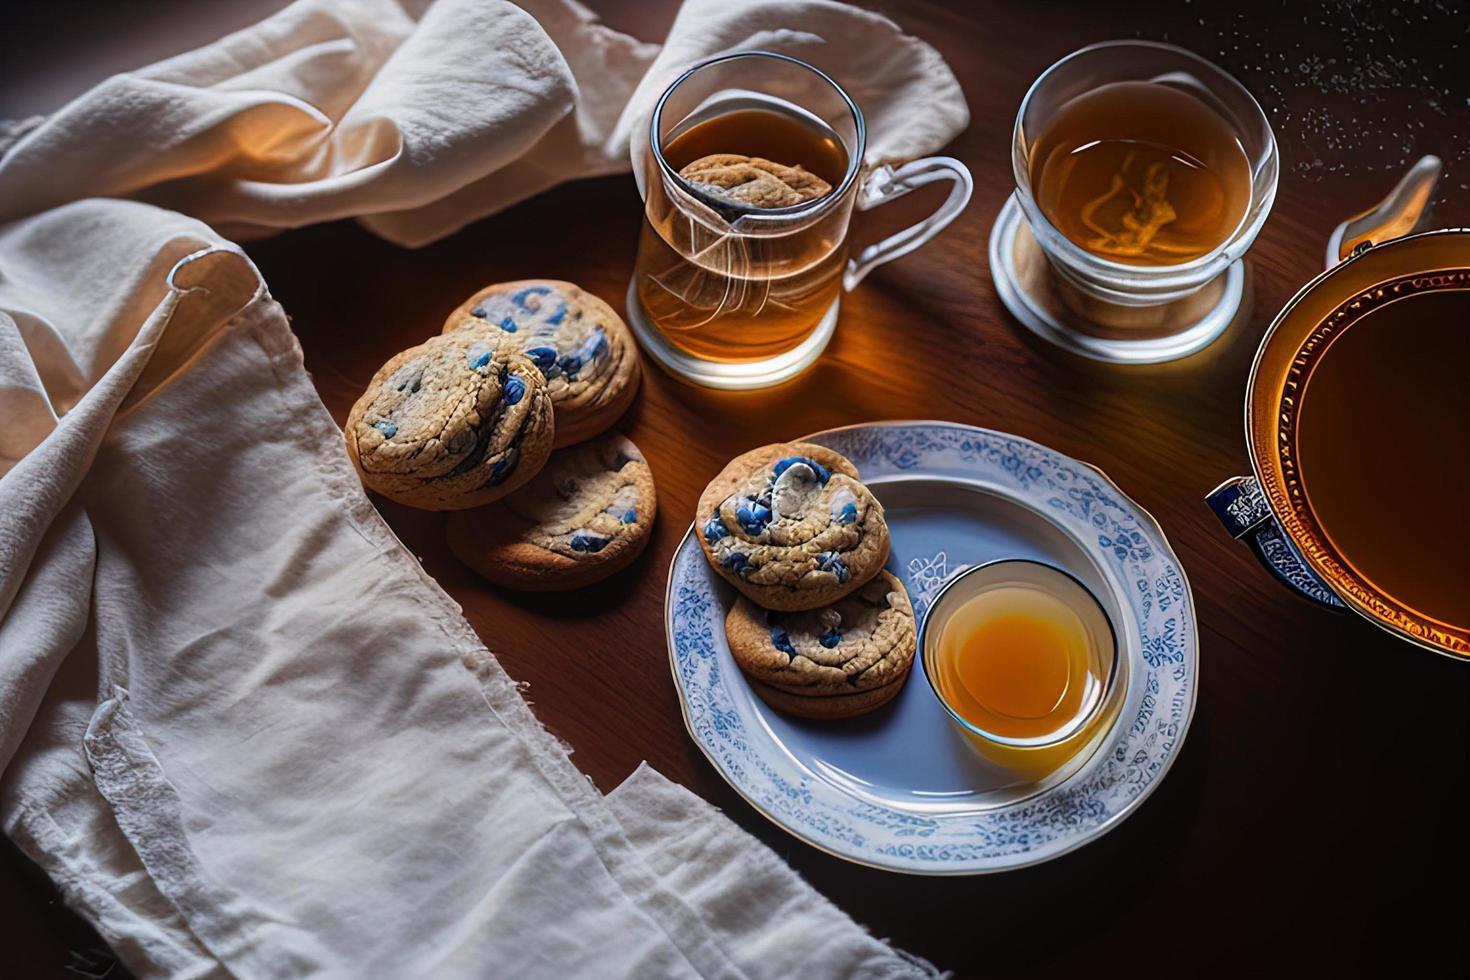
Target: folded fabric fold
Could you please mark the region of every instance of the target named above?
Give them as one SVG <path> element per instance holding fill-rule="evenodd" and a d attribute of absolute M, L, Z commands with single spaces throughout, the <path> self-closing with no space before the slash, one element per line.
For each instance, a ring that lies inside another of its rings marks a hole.
<path fill-rule="evenodd" d="M 86 196 L 127 196 L 198 217 L 231 238 L 244 239 L 320 221 L 356 217 L 377 234 L 403 245 L 422 245 L 564 180 L 627 171 L 654 101 L 672 78 L 695 61 L 733 49 L 765 48 L 808 59 L 847 86 L 869 117 L 869 164 L 891 162 L 933 153 L 965 126 L 969 116 L 957 82 L 939 54 L 879 15 L 829 0 L 688 1 L 661 48 L 610 29 L 573 0 L 436 0 L 416 21 L 394 0 L 300 0 L 270 18 L 204 48 L 105 81 L 15 139 L 0 159 L 0 223 Z"/>

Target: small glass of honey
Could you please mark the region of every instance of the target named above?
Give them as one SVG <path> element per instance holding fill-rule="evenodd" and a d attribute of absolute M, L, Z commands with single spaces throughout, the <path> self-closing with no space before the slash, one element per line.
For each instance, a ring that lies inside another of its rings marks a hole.
<path fill-rule="evenodd" d="M 923 666 L 934 692 L 959 729 L 983 757 L 1025 779 L 1040 780 L 1100 743 L 1117 714 L 1126 684 L 1126 658 L 1120 657 L 1111 621 L 1098 599 L 1078 579 L 1056 567 L 1032 560 L 1016 559 L 993 562 L 966 570 L 944 587 L 927 613 L 919 638 Z"/>

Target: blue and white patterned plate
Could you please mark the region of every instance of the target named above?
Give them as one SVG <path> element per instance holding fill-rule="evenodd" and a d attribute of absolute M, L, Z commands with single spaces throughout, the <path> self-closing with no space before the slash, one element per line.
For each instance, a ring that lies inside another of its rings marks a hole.
<path fill-rule="evenodd" d="M 722 624 L 735 593 L 710 570 L 693 534 L 686 535 L 671 564 L 666 612 L 672 671 L 690 734 L 720 772 L 758 811 L 811 845 L 857 863 L 915 874 L 978 874 L 1026 866 L 1058 856 L 1099 836 L 1133 810 L 1161 779 L 1182 744 L 1196 700 L 1197 640 L 1193 600 L 1184 574 L 1157 524 L 1096 469 L 1025 439 L 985 429 L 940 422 L 889 422 L 846 427 L 808 437 L 849 457 L 885 508 L 894 549 L 888 567 L 904 581 L 919 616 L 947 577 L 971 565 L 1007 557 L 1030 557 L 1065 568 L 1087 584 L 1106 606 L 1130 663 L 1129 685 L 1118 721 L 1097 752 L 1041 783 L 1017 784 L 974 753 L 950 723 L 923 676 L 919 657 L 904 690 L 888 705 L 860 718 L 836 722 L 807 722 L 774 712 L 750 691 L 729 653 Z"/>

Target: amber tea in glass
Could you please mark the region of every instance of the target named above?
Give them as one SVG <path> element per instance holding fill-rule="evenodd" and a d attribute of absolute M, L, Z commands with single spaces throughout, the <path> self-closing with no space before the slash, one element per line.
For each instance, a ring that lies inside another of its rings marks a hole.
<path fill-rule="evenodd" d="M 1091 592 L 1069 573 L 1039 562 L 1016 558 L 971 568 L 951 580 L 932 604 L 921 627 L 920 646 L 924 671 L 947 714 L 981 755 L 1016 774 L 1035 779 L 1054 772 L 1095 746 L 1117 714 L 1124 666 L 1107 613 Z"/>
<path fill-rule="evenodd" d="M 992 276 L 1001 300 L 1026 328 L 1076 353 L 1115 363 L 1155 363 L 1184 357 L 1208 346 L 1236 321 L 1247 293 L 1244 257 L 1266 220 L 1276 193 L 1280 157 L 1267 118 L 1249 91 L 1222 69 L 1181 48 L 1135 39 L 1090 45 L 1058 61 L 1037 78 L 1021 103 L 1012 135 L 1012 169 L 1017 189 L 993 228 L 990 252 Z"/>
<path fill-rule="evenodd" d="M 942 156 L 864 169 L 865 131 L 861 110 L 835 81 L 811 65 L 773 52 L 750 51 L 721 56 L 695 66 L 674 81 L 655 104 L 644 147 L 636 134 L 632 154 L 646 210 L 627 305 L 629 323 L 643 348 L 661 367 L 683 380 L 715 388 L 758 388 L 781 383 L 806 369 L 824 349 L 836 326 L 840 293 L 856 286 L 870 269 L 921 246 L 955 218 L 971 197 L 971 180 L 963 164 Z M 849 221 L 853 210 L 873 207 L 937 180 L 952 184 L 948 199 L 926 219 L 848 256 Z M 731 153 L 747 167 L 754 157 L 780 168 L 800 168 L 824 183 L 804 178 L 795 204 L 782 194 L 762 195 L 759 174 L 751 174 L 753 191 L 746 198 L 718 193 L 722 185 L 682 173 L 692 162 Z"/>
<path fill-rule="evenodd" d="M 1073 720 L 1100 692 L 1108 671 L 1082 620 L 1064 601 L 1046 592 L 1023 585 L 1007 585 L 979 595 L 955 613 L 941 638 L 935 682 L 947 703 L 972 724 L 999 735 L 1014 738 L 1046 737 Z"/>
<path fill-rule="evenodd" d="M 650 322 L 671 344 L 696 357 L 720 361 L 759 360 L 779 355 L 802 343 L 839 295 L 847 249 L 842 230 L 829 221 L 788 235 L 746 238 L 733 247 L 729 239 L 701 244 L 702 232 L 674 208 L 644 218 L 635 281 L 638 299 Z M 837 189 L 849 164 L 846 151 L 836 133 L 816 117 L 774 100 L 756 109 L 739 99 L 733 107 L 678 133 L 661 148 L 667 164 L 677 172 L 695 160 L 714 154 L 739 154 L 804 168 Z"/>
<path fill-rule="evenodd" d="M 1057 109 L 1030 151 L 1031 183 L 1037 204 L 1054 226 L 1073 243 L 1100 257 L 1131 265 L 1167 265 L 1184 263 L 1208 254 L 1233 234 L 1246 214 L 1252 195 L 1250 165 L 1233 126 L 1205 103 L 1182 90 L 1148 82 L 1124 81 L 1104 85 L 1072 99 Z"/>

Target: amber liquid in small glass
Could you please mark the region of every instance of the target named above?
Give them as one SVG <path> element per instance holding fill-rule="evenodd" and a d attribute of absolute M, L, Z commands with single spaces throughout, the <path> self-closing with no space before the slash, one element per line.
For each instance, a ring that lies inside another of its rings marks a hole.
<path fill-rule="evenodd" d="M 673 206 L 661 208 L 650 205 L 642 227 L 634 276 L 638 298 L 651 324 L 674 345 L 695 356 L 718 361 L 764 360 L 793 349 L 810 335 L 839 294 L 846 260 L 845 220 L 820 222 L 792 233 L 773 236 L 727 235 L 716 239 Z M 666 160 L 676 172 L 698 158 L 717 153 L 735 153 L 802 167 L 826 180 L 835 189 L 841 185 L 848 163 L 846 150 L 835 132 L 803 113 L 745 108 L 715 116 L 680 133 L 661 148 Z"/>
<path fill-rule="evenodd" d="M 1470 627 L 1470 391 L 1464 376 L 1470 363 L 1470 290 L 1436 290 L 1407 296 L 1366 314 L 1330 343 L 1320 355 L 1301 392 L 1296 437 L 1297 462 L 1310 511 L 1334 547 L 1364 580 L 1423 616 L 1449 626 Z"/>
<path fill-rule="evenodd" d="M 1101 258 L 1132 265 L 1167 266 L 1203 257 L 1230 238 L 1248 210 L 1251 198 L 1251 166 L 1233 128 L 1219 113 L 1195 97 L 1170 86 L 1146 82 L 1109 83 L 1067 102 L 1056 111 L 1030 150 L 1030 179 L 1035 200 L 1052 225 L 1073 243 Z"/>
<path fill-rule="evenodd" d="M 965 720 L 989 734 L 1018 739 L 1044 738 L 1062 730 L 1095 705 L 1105 684 L 1107 667 L 1079 615 L 1062 599 L 1030 586 L 1004 586 L 975 595 L 947 621 L 940 641 L 935 682 L 944 701 Z"/>

